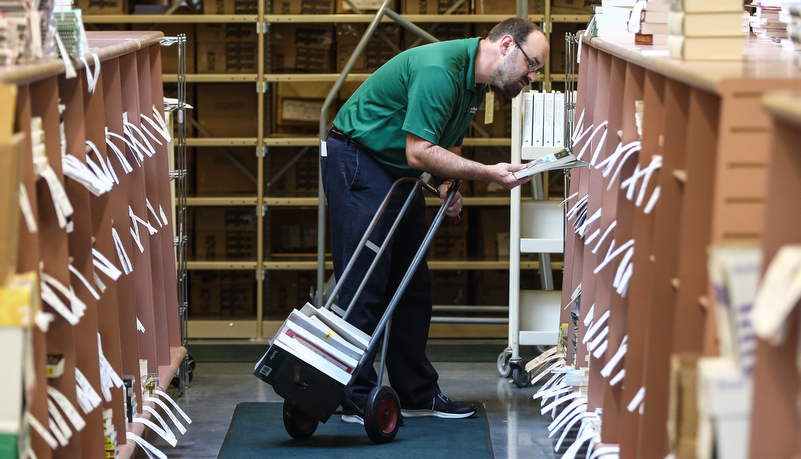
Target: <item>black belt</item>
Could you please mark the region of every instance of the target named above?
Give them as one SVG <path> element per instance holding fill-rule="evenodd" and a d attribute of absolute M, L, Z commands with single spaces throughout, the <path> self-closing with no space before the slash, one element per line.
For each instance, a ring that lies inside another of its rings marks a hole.
<path fill-rule="evenodd" d="M 327 132 L 327 138 L 332 138 L 339 141 L 344 143 L 347 145 L 353 145 L 362 148 L 360 145 L 352 140 L 346 135 L 332 126 Z"/>

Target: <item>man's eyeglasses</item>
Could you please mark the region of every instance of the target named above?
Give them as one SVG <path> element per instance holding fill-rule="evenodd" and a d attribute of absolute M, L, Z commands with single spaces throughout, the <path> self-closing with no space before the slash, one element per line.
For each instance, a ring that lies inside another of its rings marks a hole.
<path fill-rule="evenodd" d="M 537 60 L 531 59 L 515 39 L 514 41 L 515 45 L 518 47 L 523 54 L 528 64 L 529 73 L 535 73 L 535 75 L 541 75 L 541 66 Z"/>

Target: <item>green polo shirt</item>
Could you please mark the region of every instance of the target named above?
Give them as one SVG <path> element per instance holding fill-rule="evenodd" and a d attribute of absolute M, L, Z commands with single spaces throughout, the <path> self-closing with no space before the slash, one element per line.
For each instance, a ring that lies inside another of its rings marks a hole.
<path fill-rule="evenodd" d="M 370 150 L 377 160 L 398 176 L 419 176 L 422 172 L 408 166 L 405 150 L 406 132 L 411 133 L 446 149 L 460 145 L 476 112 L 483 100 L 485 84 L 475 84 L 475 62 L 480 38 L 470 38 L 428 44 L 410 49 L 400 53 L 373 73 L 346 102 L 333 121 L 333 125 L 357 143 Z"/>

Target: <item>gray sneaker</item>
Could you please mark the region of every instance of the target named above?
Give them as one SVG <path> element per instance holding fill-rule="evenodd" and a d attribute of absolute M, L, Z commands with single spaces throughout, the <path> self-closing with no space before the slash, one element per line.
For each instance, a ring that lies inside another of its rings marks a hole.
<path fill-rule="evenodd" d="M 346 414 L 341 416 L 341 419 L 343 422 L 359 424 L 364 425 L 364 421 L 362 417 L 354 414 Z"/>
<path fill-rule="evenodd" d="M 455 402 L 451 398 L 444 394 L 440 393 L 435 396 L 430 404 L 426 406 L 402 409 L 402 415 L 405 417 L 416 417 L 429 416 L 452 419 L 459 418 L 466 418 L 472 416 L 476 411 L 475 405 L 470 404 Z"/>

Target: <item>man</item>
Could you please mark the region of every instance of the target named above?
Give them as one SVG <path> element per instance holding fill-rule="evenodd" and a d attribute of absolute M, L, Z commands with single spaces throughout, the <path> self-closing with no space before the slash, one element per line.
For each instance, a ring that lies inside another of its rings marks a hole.
<path fill-rule="evenodd" d="M 402 52 L 372 74 L 347 101 L 335 118 L 320 152 L 323 183 L 331 219 L 331 241 L 335 274 L 338 279 L 391 185 L 400 177 L 418 177 L 425 171 L 440 181 L 450 179 L 493 181 L 509 190 L 526 182 L 531 178 L 517 180 L 512 173 L 523 168 L 522 164 L 501 163 L 486 165 L 460 157 L 461 143 L 489 85 L 501 89 L 508 98 L 514 97 L 534 79 L 547 58 L 549 45 L 542 31 L 526 18 L 510 18 L 495 26 L 486 39 L 474 38 L 428 44 Z M 431 287 L 427 265 L 423 261 L 416 271 L 392 316 L 385 364 L 390 384 L 398 395 L 404 416 L 470 417 L 475 411 L 475 406 L 454 401 L 442 393 L 437 383 L 438 375 L 425 354 L 432 311 Z M 349 322 L 371 335 L 421 244 L 428 227 L 424 197 L 418 192 L 398 230 L 348 317 Z M 347 308 L 375 253 L 365 250 L 340 289 L 338 305 Z M 364 366 L 349 390 L 348 398 L 362 408 L 371 390 L 377 386 L 377 377 L 373 364 Z M 370 241 L 380 246 L 410 189 L 395 193 Z M 445 215 L 457 217 L 462 209 L 462 197 L 458 194 Z M 347 422 L 364 422 L 360 417 L 348 415 L 342 417 Z M 447 184 L 439 187 L 441 203 L 447 194 Z"/>

